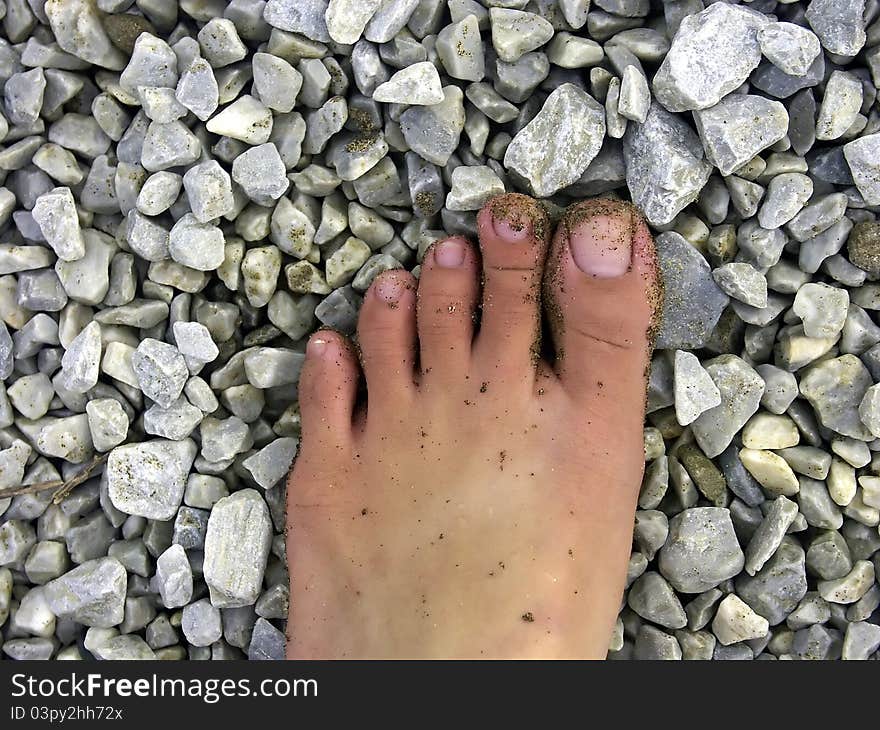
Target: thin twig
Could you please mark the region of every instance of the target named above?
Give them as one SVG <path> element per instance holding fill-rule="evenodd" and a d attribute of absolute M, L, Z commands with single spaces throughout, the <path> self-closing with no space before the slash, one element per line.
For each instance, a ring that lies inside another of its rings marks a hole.
<path fill-rule="evenodd" d="M 52 480 L 0 491 L 0 499 L 8 498 L 24 494 L 35 493 L 51 489 L 57 489 L 52 500 L 54 504 L 58 504 L 77 486 L 87 480 L 93 471 L 107 460 L 109 452 L 95 457 L 81 470 L 66 480 Z"/>

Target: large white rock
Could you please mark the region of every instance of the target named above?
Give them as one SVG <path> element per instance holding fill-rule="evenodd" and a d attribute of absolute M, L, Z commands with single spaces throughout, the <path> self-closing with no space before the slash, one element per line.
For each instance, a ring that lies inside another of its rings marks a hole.
<path fill-rule="evenodd" d="M 606 129 L 604 108 L 584 90 L 572 84 L 565 83 L 554 90 L 547 98 L 540 112 L 514 138 L 506 150 L 503 164 L 527 180 L 537 197 L 547 197 L 578 180 L 600 150 Z"/>
<path fill-rule="evenodd" d="M 711 107 L 744 83 L 761 61 L 761 50 L 757 35 L 758 31 L 770 21 L 762 14 L 742 6 L 719 2 L 696 14 L 687 16 L 681 24 L 668 53 L 654 77 L 653 87 L 655 98 L 670 111 L 679 112 Z"/>
<path fill-rule="evenodd" d="M 188 474 L 196 455 L 196 445 L 192 440 L 172 441 L 157 439 L 138 443 L 125 444 L 114 449 L 110 454 L 106 468 L 110 500 L 116 508 L 123 512 L 156 520 L 168 520 L 174 517 L 181 503 Z"/>
<path fill-rule="evenodd" d="M 230 608 L 252 605 L 260 595 L 265 568 L 272 538 L 272 526 L 267 505 L 259 493 L 253 489 L 243 489 L 221 499 L 215 504 L 210 516 L 205 541 L 203 571 L 213 605 L 218 608 Z"/>

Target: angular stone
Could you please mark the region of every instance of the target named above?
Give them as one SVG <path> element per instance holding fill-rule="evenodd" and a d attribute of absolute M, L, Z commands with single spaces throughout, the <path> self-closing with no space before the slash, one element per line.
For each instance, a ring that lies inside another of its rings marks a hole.
<path fill-rule="evenodd" d="M 572 84 L 563 84 L 552 92 L 535 118 L 518 133 L 508 147 L 504 159 L 504 165 L 527 179 L 535 195 L 539 197 L 548 197 L 559 190 L 577 181 L 598 153 L 605 133 L 605 116 L 601 105 L 583 90 Z"/>
<path fill-rule="evenodd" d="M 755 612 L 767 619 L 771 626 L 781 623 L 797 606 L 808 590 L 805 569 L 805 555 L 803 549 L 791 538 L 787 536 L 773 556 L 754 577 L 740 576 L 736 582 L 736 592 Z"/>
<path fill-rule="evenodd" d="M 181 396 L 174 401 L 167 407 L 163 407 L 155 403 L 143 413 L 143 428 L 146 433 L 175 441 L 179 441 L 188 437 L 203 419 L 203 412 L 188 401 L 185 397 Z"/>
<path fill-rule="evenodd" d="M 742 442 L 745 447 L 753 449 L 766 449 L 779 450 L 795 446 L 799 443 L 799 433 L 793 420 L 787 416 L 781 415 L 773 415 L 759 411 L 748 421 L 741 433 Z"/>
<path fill-rule="evenodd" d="M 63 261 L 75 261 L 85 256 L 85 245 L 81 231 L 74 198 L 68 187 L 57 187 L 39 196 L 34 204 L 32 214 L 45 239 Z"/>
<path fill-rule="evenodd" d="M 633 655 L 633 659 L 650 661 L 663 660 L 682 660 L 682 650 L 676 638 L 648 624 L 644 624 L 639 629 L 635 642 Z"/>
<path fill-rule="evenodd" d="M 817 582 L 817 589 L 819 593 L 827 602 L 838 604 L 850 604 L 859 600 L 875 583 L 875 568 L 872 562 L 865 560 L 856 561 L 851 570 L 847 575 L 837 579 Z"/>
<path fill-rule="evenodd" d="M 202 121 L 208 120 L 215 112 L 219 103 L 219 88 L 212 68 L 208 62 L 197 55 L 182 74 L 176 88 L 176 98 L 180 104 L 190 111 Z"/>
<path fill-rule="evenodd" d="M 232 178 L 244 191 L 247 196 L 258 205 L 269 206 L 284 195 L 290 185 L 286 175 L 286 168 L 275 144 L 270 142 L 250 148 L 234 159 L 232 166 Z"/>
<path fill-rule="evenodd" d="M 627 65 L 624 70 L 619 93 L 618 106 L 618 113 L 623 117 L 641 124 L 645 122 L 651 103 L 651 96 L 646 77 L 635 65 Z"/>
<path fill-rule="evenodd" d="M 253 145 L 263 144 L 268 142 L 272 131 L 273 119 L 271 111 L 260 101 L 249 95 L 243 95 L 208 121 L 206 127 L 209 132 L 228 137 Z"/>
<path fill-rule="evenodd" d="M 244 59 L 247 55 L 248 49 L 240 38 L 234 23 L 229 18 L 215 18 L 210 19 L 199 31 L 197 36 L 201 52 L 205 58 L 214 68 L 220 68 Z"/>
<path fill-rule="evenodd" d="M 831 53 L 843 56 L 855 56 L 865 44 L 866 36 L 864 24 L 865 0 L 811 0 L 805 14 L 806 19 L 819 38 L 824 48 Z"/>
<path fill-rule="evenodd" d="M 816 123 L 816 139 L 824 141 L 839 139 L 847 132 L 856 120 L 862 106 L 863 92 L 861 81 L 853 74 L 843 71 L 836 71 L 832 72 L 825 85 L 825 90 Z"/>
<path fill-rule="evenodd" d="M 707 108 L 715 105 L 725 96 L 743 84 L 760 62 L 761 52 L 756 33 L 770 21 L 764 15 L 742 6 L 717 3 L 700 12 L 686 17 L 682 22 L 669 50 L 653 80 L 653 90 L 658 101 L 670 111 L 677 112 Z"/>
<path fill-rule="evenodd" d="M 712 275 L 714 280 L 721 290 L 733 298 L 753 307 L 762 308 L 767 307 L 767 281 L 765 276 L 755 269 L 752 265 L 747 263 L 731 262 L 713 270 Z"/>
<path fill-rule="evenodd" d="M 98 398 L 89 401 L 86 405 L 88 424 L 93 444 L 96 450 L 100 452 L 107 452 L 124 441 L 128 434 L 129 418 L 119 401 L 113 398 Z"/>
<path fill-rule="evenodd" d="M 750 575 L 754 576 L 766 563 L 780 546 L 785 535 L 798 513 L 798 505 L 783 496 L 779 496 L 773 501 L 764 518 L 753 535 L 746 548 L 745 571 Z"/>
<path fill-rule="evenodd" d="M 137 378 L 139 386 L 146 396 L 155 401 L 162 407 L 169 407 L 179 396 L 189 376 L 189 371 L 183 356 L 174 346 L 151 338 L 145 338 L 132 355 L 132 368 Z"/>
<path fill-rule="evenodd" d="M 630 608 L 643 618 L 666 628 L 682 628 L 688 623 L 683 607 L 667 581 L 658 573 L 650 571 L 640 576 L 632 585 L 629 590 L 627 601 Z"/>
<path fill-rule="evenodd" d="M 703 347 L 708 340 L 729 300 L 714 281 L 709 265 L 701 253 L 680 235 L 671 231 L 657 236 L 656 243 L 657 254 L 664 285 L 664 300 L 662 320 L 655 346 L 661 349 L 693 349 Z"/>
<path fill-rule="evenodd" d="M 759 615 L 747 604 L 734 594 L 728 594 L 720 603 L 715 617 L 712 623 L 713 632 L 720 642 L 726 646 L 739 642 L 760 638 L 766 635 L 769 629 L 769 624 L 766 618 Z"/>
<path fill-rule="evenodd" d="M 880 648 L 880 626 L 863 621 L 847 624 L 842 650 L 842 660 L 866 660 Z"/>
<path fill-rule="evenodd" d="M 436 49 L 439 58 L 447 74 L 453 78 L 475 82 L 481 81 L 485 75 L 485 61 L 484 50 L 479 28 L 479 21 L 475 15 L 469 14 L 459 21 L 444 27 L 437 36 Z"/>
<path fill-rule="evenodd" d="M 178 263 L 199 271 L 212 271 L 216 269 L 222 264 L 225 257 L 225 241 L 222 230 L 215 225 L 200 222 L 192 213 L 187 213 L 179 219 L 171 229 L 168 240 L 168 248 L 171 258 Z"/>
<path fill-rule="evenodd" d="M 213 462 L 226 461 L 247 450 L 253 445 L 253 439 L 246 424 L 236 415 L 222 420 L 215 418 L 206 418 L 202 423 L 200 431 L 202 440 L 201 447 L 202 456 L 207 460 Z M 212 377 L 212 386 L 214 381 Z"/>
<path fill-rule="evenodd" d="M 514 62 L 526 53 L 535 50 L 551 39 L 553 35 L 553 27 L 547 20 L 533 13 L 500 7 L 493 7 L 489 10 L 492 44 L 499 58 L 505 62 Z"/>
<path fill-rule="evenodd" d="M 728 509 L 713 507 L 699 507 L 684 510 L 669 521 L 669 537 L 659 553 L 659 571 L 677 591 L 685 593 L 700 593 L 715 587 L 724 581 L 739 574 L 744 564 L 744 555 L 737 540 Z"/>
<path fill-rule="evenodd" d="M 700 447 L 709 458 L 713 458 L 726 449 L 735 435 L 758 409 L 764 388 L 764 382 L 754 369 L 739 357 L 726 353 L 703 364 L 721 394 L 721 404 L 703 413 L 691 424 L 695 438 Z"/>
<path fill-rule="evenodd" d="M 784 173 L 774 177 L 770 182 L 763 202 L 758 214 L 758 219 L 761 227 L 767 229 L 775 229 L 787 223 L 802 210 L 804 206 L 813 194 L 814 186 L 810 177 L 800 173 Z"/>
<path fill-rule="evenodd" d="M 95 65 L 112 70 L 120 70 L 126 65 L 126 57 L 111 41 L 102 23 L 103 13 L 99 11 L 97 0 L 47 0 L 44 6 L 44 11 L 59 47 L 76 57 Z"/>
<path fill-rule="evenodd" d="M 880 223 L 868 221 L 861 221 L 851 228 L 847 242 L 847 255 L 850 262 L 873 277 L 880 277 Z M 858 290 L 854 295 L 858 294 Z"/>
<path fill-rule="evenodd" d="M 123 635 L 115 636 L 103 642 L 93 650 L 95 658 L 106 661 L 143 660 L 154 660 L 158 657 L 140 636 L 133 634 L 125 634 Z"/>
<path fill-rule="evenodd" d="M 157 558 L 155 579 L 163 604 L 168 608 L 175 608 L 188 604 L 192 597 L 193 589 L 193 576 L 190 564 L 183 547 L 178 544 L 173 544 Z"/>
<path fill-rule="evenodd" d="M 189 168 L 183 176 L 183 186 L 186 191 L 192 213 L 200 223 L 206 223 L 232 212 L 235 206 L 233 195 L 230 175 L 214 159 Z"/>
<path fill-rule="evenodd" d="M 188 473 L 196 454 L 196 447 L 192 440 L 172 441 L 158 439 L 139 443 L 134 443 L 116 447 L 110 454 L 106 468 L 109 496 L 114 506 L 127 514 L 136 515 L 155 520 L 169 520 L 174 516 L 181 502 Z"/>
<path fill-rule="evenodd" d="M 325 158 L 334 169 L 339 179 L 346 181 L 355 181 L 374 168 L 388 154 L 389 146 L 383 135 L 376 132 L 369 132 L 356 135 L 350 134 L 338 134 L 331 143 Z M 401 127 L 405 138 L 407 133 L 403 126 L 405 116 L 423 111 L 430 116 L 435 112 L 441 115 L 446 115 L 441 109 L 448 109 L 441 103 L 427 107 L 410 107 L 401 117 Z M 450 143 L 451 139 L 442 137 L 432 142 L 427 140 L 427 134 L 420 140 L 428 145 L 437 144 L 444 145 Z M 440 126 L 431 128 L 433 132 L 441 135 L 452 132 L 444 126 L 445 122 L 440 122 Z M 414 128 L 413 133 L 421 137 L 423 130 Z M 461 99 L 461 91 L 457 89 L 459 104 Z M 411 146 L 420 144 L 415 141 L 409 141 Z M 458 136 L 456 132 L 454 140 L 457 145 Z M 461 112 L 463 118 L 463 106 Z"/>
<path fill-rule="evenodd" d="M 811 404 L 822 425 L 842 435 L 865 441 L 873 440 L 873 435 L 860 420 L 858 408 L 867 390 L 873 383 L 869 373 L 859 359 L 852 355 L 843 355 L 836 358 L 826 360 L 811 367 L 801 379 L 800 384 L 801 395 Z"/>
<path fill-rule="evenodd" d="M 371 256 L 372 250 L 368 244 L 362 240 L 353 236 L 346 239 L 342 246 L 327 259 L 325 268 L 327 285 L 335 289 L 348 283 Z"/>
<path fill-rule="evenodd" d="M 276 439 L 242 462 L 243 467 L 249 471 L 257 484 L 264 489 L 269 489 L 276 485 L 289 471 L 292 461 L 297 452 L 298 440 L 290 437 L 284 437 Z"/>
<path fill-rule="evenodd" d="M 114 558 L 108 557 L 88 561 L 45 585 L 45 595 L 52 612 L 60 619 L 70 619 L 85 625 L 105 628 L 117 625 L 123 621 L 127 574 L 120 562 Z"/>
<path fill-rule="evenodd" d="M 821 52 L 821 47 L 818 37 L 807 29 L 793 23 L 785 22 L 771 22 L 759 30 L 757 37 L 763 54 L 769 61 L 786 74 L 796 76 L 802 76 L 806 74 L 810 66 Z"/>
<path fill-rule="evenodd" d="M 198 138 L 179 120 L 165 124 L 151 122 L 143 142 L 140 164 L 149 172 L 155 172 L 174 167 L 189 165 L 197 161 L 201 150 L 201 144 Z"/>
<path fill-rule="evenodd" d="M 385 43 L 391 41 L 406 24 L 418 4 L 418 0 L 384 0 L 365 28 L 364 35 L 366 39 L 374 43 Z"/>
<path fill-rule="evenodd" d="M 325 43 L 331 40 L 326 24 L 325 17 L 329 4 L 329 0 L 268 0 L 263 12 L 263 16 L 268 24 L 281 30 L 301 34 L 314 41 Z"/>
<path fill-rule="evenodd" d="M 656 226 L 666 225 L 684 208 L 697 199 L 713 168 L 705 160 L 702 146 L 698 137 L 688 125 L 656 104 L 652 104 L 644 124 L 629 124 L 624 139 L 623 151 L 626 168 L 626 181 L 634 202 L 644 213 L 650 223 Z"/>
<path fill-rule="evenodd" d="M 253 628 L 247 652 L 248 659 L 252 661 L 263 660 L 271 660 L 277 661 L 285 659 L 285 652 L 286 640 L 284 634 L 264 618 L 258 618 Z"/>
<path fill-rule="evenodd" d="M 367 24 L 372 17 L 382 4 L 382 0 L 330 0 L 326 12 L 325 17 L 328 34 L 332 40 L 342 44 L 354 44 L 360 39 Z"/>
<path fill-rule="evenodd" d="M 372 98 L 379 102 L 428 106 L 442 102 L 445 98 L 439 74 L 433 63 L 426 61 L 411 65 L 397 72 L 387 81 L 379 85 L 373 93 Z"/>
<path fill-rule="evenodd" d="M 856 186 L 867 204 L 873 206 L 880 205 L 880 134 L 870 134 L 848 143 L 843 148 L 843 153 L 851 171 Z"/>
<path fill-rule="evenodd" d="M 832 499 L 825 483 L 802 475 L 799 479 L 798 506 L 801 513 L 809 526 L 824 529 L 836 530 L 842 526 L 843 518 L 839 509 Z"/>
<path fill-rule="evenodd" d="M 448 210 L 459 211 L 466 211 L 479 210 L 490 199 L 505 192 L 504 184 L 498 177 L 492 168 L 485 166 L 467 166 L 463 165 L 453 170 L 451 177 L 452 185 L 446 199 L 446 206 Z"/>
<path fill-rule="evenodd" d="M 687 425 L 693 422 L 701 413 L 721 404 L 720 392 L 708 373 L 704 370 L 696 356 L 691 353 L 676 349 L 674 364 L 674 387 L 676 416 L 680 425 Z"/>
<path fill-rule="evenodd" d="M 253 604 L 259 596 L 272 536 L 272 528 L 268 509 L 262 497 L 254 489 L 242 489 L 218 501 L 211 512 L 205 544 L 203 570 L 213 606 L 220 608 L 229 608 Z"/>
<path fill-rule="evenodd" d="M 817 338 L 836 338 L 843 329 L 846 320 L 849 304 L 849 295 L 845 289 L 833 287 L 824 284 L 810 282 L 799 288 L 792 306 L 792 310 L 803 322 L 804 332 L 808 337 Z"/>
<path fill-rule="evenodd" d="M 445 166 L 451 155 L 458 146 L 460 134 L 464 127 L 465 115 L 462 90 L 455 86 L 447 86 L 443 88 L 444 98 L 442 102 L 428 107 L 413 107 L 406 110 L 400 117 L 400 128 L 405 140 L 412 150 L 425 160 L 436 165 Z"/>
<path fill-rule="evenodd" d="M 213 606 L 207 597 L 186 606 L 182 611 L 181 628 L 186 639 L 193 646 L 202 647 L 211 645 L 222 637 L 222 628 L 221 617 L 219 609 Z"/>
<path fill-rule="evenodd" d="M 761 151 L 781 140 L 787 134 L 789 119 L 785 107 L 779 102 L 754 95 L 732 94 L 711 107 L 694 113 L 694 119 L 708 159 L 726 176 L 745 164 Z"/>

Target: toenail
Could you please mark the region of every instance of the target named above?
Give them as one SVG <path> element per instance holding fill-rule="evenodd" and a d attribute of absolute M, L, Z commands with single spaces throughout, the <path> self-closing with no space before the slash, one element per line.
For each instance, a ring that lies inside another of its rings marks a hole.
<path fill-rule="evenodd" d="M 634 221 L 630 213 L 619 215 L 600 214 L 581 218 L 569 227 L 569 243 L 572 256 L 576 264 L 583 272 L 599 278 L 613 278 L 623 275 L 630 268 L 633 230 Z"/>
<path fill-rule="evenodd" d="M 378 278 L 375 288 L 375 295 L 381 300 L 389 304 L 393 304 L 399 301 L 405 287 L 403 282 L 394 276 L 386 276 Z"/>
<path fill-rule="evenodd" d="M 307 348 L 307 353 L 316 356 L 322 355 L 330 341 L 328 339 L 317 336 L 312 338 L 308 341 Z"/>
<path fill-rule="evenodd" d="M 531 227 L 527 218 L 518 211 L 512 210 L 504 210 L 500 211 L 495 209 L 492 216 L 492 225 L 496 235 L 505 240 L 516 242 L 522 241 L 528 238 L 531 233 Z"/>
<path fill-rule="evenodd" d="M 463 264 L 465 257 L 465 246 L 463 242 L 453 239 L 438 243 L 434 249 L 434 261 L 440 266 L 446 268 L 456 268 Z"/>

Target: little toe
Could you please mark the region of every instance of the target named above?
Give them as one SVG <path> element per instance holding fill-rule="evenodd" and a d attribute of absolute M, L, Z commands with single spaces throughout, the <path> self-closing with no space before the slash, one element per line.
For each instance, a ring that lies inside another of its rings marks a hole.
<path fill-rule="evenodd" d="M 475 347 L 475 357 L 496 367 L 532 372 L 540 344 L 541 316 L 541 284 L 549 237 L 549 224 L 545 210 L 536 200 L 520 194 L 507 194 L 495 198 L 482 208 L 477 219 L 483 266 L 483 290 L 481 324 Z"/>
<path fill-rule="evenodd" d="M 652 238 L 642 217 L 631 204 L 620 201 L 600 199 L 583 201 L 569 208 L 558 225 L 552 244 L 544 284 L 544 297 L 556 354 L 556 369 L 566 389 L 575 394 L 603 398 L 618 411 L 628 413 L 638 421 L 643 407 L 646 371 L 649 362 L 652 334 L 660 308 L 662 293 Z"/>
<path fill-rule="evenodd" d="M 306 356 L 300 376 L 298 390 L 304 447 L 310 447 L 312 443 L 338 446 L 348 444 L 352 436 L 352 426 L 359 376 L 359 367 L 350 343 L 339 333 L 329 330 L 319 330 L 310 337 L 306 351 Z"/>
<path fill-rule="evenodd" d="M 422 262 L 417 295 L 417 323 L 420 365 L 423 384 L 439 381 L 446 383 L 462 379 L 467 371 L 470 360 L 474 329 L 474 318 L 479 288 L 477 279 L 478 256 L 473 246 L 462 237 L 455 236 L 435 243 L 427 252 Z"/>
<path fill-rule="evenodd" d="M 414 392 L 413 379 L 415 363 L 416 330 L 415 313 L 415 278 L 404 270 L 391 270 L 383 273 L 376 277 L 366 295 L 359 315 L 358 326 L 358 341 L 367 387 L 368 399 L 367 404 L 368 414 L 390 408 L 396 410 Z"/>

